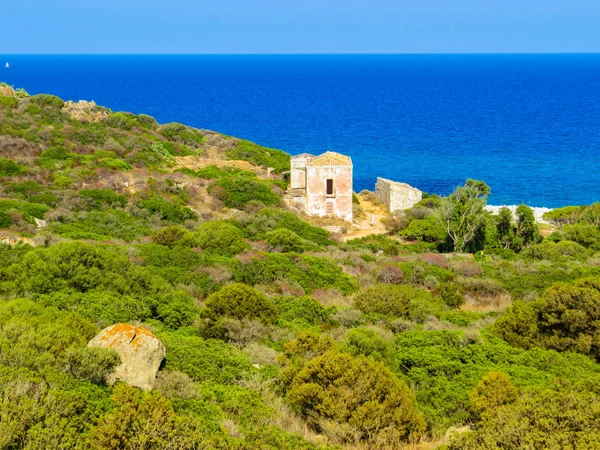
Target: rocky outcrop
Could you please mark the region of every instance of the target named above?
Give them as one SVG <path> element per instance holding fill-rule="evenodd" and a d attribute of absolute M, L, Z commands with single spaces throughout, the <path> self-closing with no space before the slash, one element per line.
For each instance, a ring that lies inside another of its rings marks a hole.
<path fill-rule="evenodd" d="M 15 91 L 11 86 L 7 85 L 0 85 L 0 96 L 4 96 L 13 97 L 15 96 Z"/>
<path fill-rule="evenodd" d="M 85 122 L 98 122 L 108 117 L 108 113 L 105 109 L 98 107 L 94 101 L 89 101 L 82 100 L 78 102 L 70 101 L 65 102 L 62 111 L 70 116 L 72 119 Z"/>
<path fill-rule="evenodd" d="M 119 380 L 136 387 L 146 390 L 151 390 L 154 386 L 156 375 L 160 365 L 165 356 L 165 349 L 160 340 L 145 328 L 123 323 L 119 323 L 104 329 L 89 342 L 88 346 L 108 348 L 116 350 L 121 359 L 121 364 L 107 378 L 107 382 L 110 386 Z"/>

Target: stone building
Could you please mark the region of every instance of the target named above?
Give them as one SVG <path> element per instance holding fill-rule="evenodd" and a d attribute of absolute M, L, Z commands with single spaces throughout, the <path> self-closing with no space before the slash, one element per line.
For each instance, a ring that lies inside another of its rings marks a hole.
<path fill-rule="evenodd" d="M 405 183 L 395 182 L 394 181 L 382 178 L 377 178 L 375 190 L 376 195 L 379 200 L 386 205 L 387 209 L 391 212 L 408 209 L 413 206 L 422 199 L 422 192 L 418 189 L 411 186 Z"/>
<path fill-rule="evenodd" d="M 285 197 L 287 202 L 310 215 L 338 217 L 351 222 L 352 218 L 352 184 L 353 170 L 351 158 L 335 152 L 329 151 L 317 156 L 305 153 L 291 158 L 290 186 Z"/>

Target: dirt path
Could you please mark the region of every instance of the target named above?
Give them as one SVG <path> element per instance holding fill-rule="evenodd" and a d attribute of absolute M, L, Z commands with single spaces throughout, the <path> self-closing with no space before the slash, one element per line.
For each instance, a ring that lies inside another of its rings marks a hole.
<path fill-rule="evenodd" d="M 359 203 L 365 213 L 365 217 L 355 221 L 350 231 L 344 235 L 343 240 L 348 240 L 363 237 L 372 234 L 384 234 L 387 232 L 384 226 L 381 222 L 381 218 L 386 218 L 389 214 L 384 205 L 375 203 L 369 200 L 362 195 L 358 194 Z M 371 226 L 371 218 L 373 213 L 375 217 L 375 222 L 374 226 Z"/>

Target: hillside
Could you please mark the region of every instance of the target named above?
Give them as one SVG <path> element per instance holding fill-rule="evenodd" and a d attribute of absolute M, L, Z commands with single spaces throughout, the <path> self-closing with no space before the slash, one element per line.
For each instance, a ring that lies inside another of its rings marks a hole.
<path fill-rule="evenodd" d="M 600 374 L 600 205 L 563 208 L 549 212 L 545 217 L 555 228 L 540 233 L 528 206 L 492 215 L 483 209 L 490 187 L 471 179 L 447 198 L 428 196 L 409 211 L 386 215 L 369 192 L 356 196 L 365 211 L 382 217 L 373 234 L 359 225 L 346 243 L 316 225 L 328 222 L 300 217 L 282 204 L 290 155 L 240 139 L 175 123 L 159 124 L 150 116 L 119 112 L 87 102 L 66 102 L 52 95 L 32 95 L 0 85 L 0 449 L 306 449 L 327 448 L 362 449 L 600 448 L 600 399 L 597 387 Z M 107 377 L 121 361 L 114 350 L 86 346 L 103 328 L 116 324 L 130 324 L 151 331 L 167 350 L 152 391 L 144 392 L 124 383 L 107 385 Z"/>

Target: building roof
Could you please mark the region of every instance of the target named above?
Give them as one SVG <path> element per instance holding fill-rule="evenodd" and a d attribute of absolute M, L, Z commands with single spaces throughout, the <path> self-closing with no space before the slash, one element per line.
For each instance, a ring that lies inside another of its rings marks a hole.
<path fill-rule="evenodd" d="M 328 151 L 307 162 L 309 166 L 352 166 L 352 162 L 350 157 L 336 152 Z"/>

